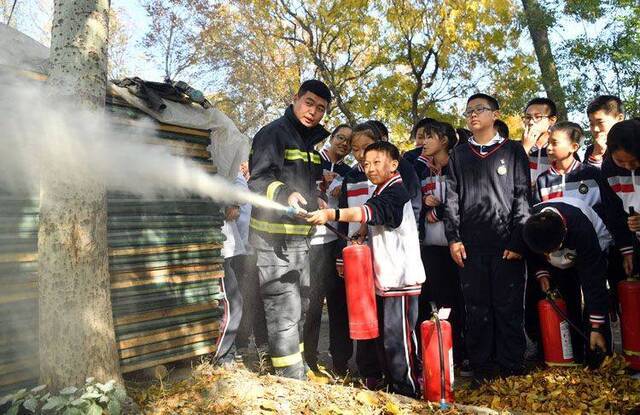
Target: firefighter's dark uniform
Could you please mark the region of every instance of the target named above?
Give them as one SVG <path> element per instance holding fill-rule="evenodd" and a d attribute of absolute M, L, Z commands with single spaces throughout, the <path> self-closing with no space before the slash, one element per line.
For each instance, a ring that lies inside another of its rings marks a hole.
<path fill-rule="evenodd" d="M 315 229 L 302 220 L 289 218 L 274 210 L 257 207 L 252 210 L 250 225 L 250 243 L 256 249 L 260 289 L 264 305 L 272 364 L 276 372 L 288 377 L 302 379 L 305 374 L 302 353 L 304 346 L 302 342 L 302 333 L 305 315 L 309 302 L 310 269 L 309 258 L 309 237 Z M 262 128 L 254 138 L 249 162 L 251 174 L 249 185 L 250 189 L 284 205 L 292 192 L 299 192 L 308 203 L 304 208 L 310 211 L 317 210 L 317 182 L 322 176 L 321 158 L 313 147 L 330 134 L 321 125 L 311 128 L 305 127 L 295 116 L 290 106 L 283 116 Z"/>

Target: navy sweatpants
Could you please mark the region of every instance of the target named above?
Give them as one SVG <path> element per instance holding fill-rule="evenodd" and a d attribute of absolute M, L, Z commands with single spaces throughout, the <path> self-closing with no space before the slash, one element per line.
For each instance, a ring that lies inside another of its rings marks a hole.
<path fill-rule="evenodd" d="M 463 268 L 459 268 L 459 272 L 466 309 L 466 328 L 465 337 L 468 356 L 475 375 L 479 379 L 491 377 L 496 369 L 500 369 L 502 375 L 518 374 L 523 370 L 524 354 L 526 344 L 524 326 L 525 263 L 521 260 L 504 260 L 501 255 L 483 255 L 468 253 Z"/>

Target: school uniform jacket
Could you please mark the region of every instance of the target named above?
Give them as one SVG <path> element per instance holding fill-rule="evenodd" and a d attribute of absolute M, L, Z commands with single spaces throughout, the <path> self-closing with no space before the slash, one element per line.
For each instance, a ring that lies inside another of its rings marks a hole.
<path fill-rule="evenodd" d="M 342 188 L 338 204 L 338 208 L 345 208 L 361 206 L 372 196 L 376 186 L 369 181 L 361 166 L 357 163 L 343 178 Z M 360 230 L 360 224 L 355 222 L 338 222 L 338 229 L 341 233 L 351 237 Z M 342 249 L 347 245 L 346 241 L 338 240 L 338 252 L 336 260 L 337 265 L 342 265 Z"/>
<path fill-rule="evenodd" d="M 534 203 L 552 200 L 563 197 L 568 197 L 582 200 L 597 213 L 613 237 L 620 252 L 624 255 L 633 253 L 632 236 L 627 226 L 621 201 L 612 190 L 599 169 L 575 160 L 564 174 L 560 174 L 553 165 L 538 177 L 536 188 L 534 192 Z"/>
<path fill-rule="evenodd" d="M 551 162 L 548 157 L 547 150 L 548 144 L 545 144 L 539 148 L 535 144 L 529 151 L 528 157 L 529 159 L 529 165 L 532 183 L 536 183 L 537 177 L 544 172 L 551 166 Z"/>
<path fill-rule="evenodd" d="M 415 166 L 418 176 L 421 181 L 421 189 L 423 198 L 428 195 L 436 196 L 442 203 L 435 207 L 430 207 L 423 204 L 420 220 L 418 226 L 421 241 L 426 245 L 430 245 L 447 246 L 443 221 L 446 199 L 446 182 L 449 169 L 448 165 L 438 169 L 433 165 L 431 160 L 420 155 L 416 160 Z M 429 217 L 433 223 L 428 222 Z"/>
<path fill-rule="evenodd" d="M 420 295 L 421 285 L 425 280 L 425 273 L 420 254 L 420 247 L 417 229 L 409 195 L 402 182 L 400 174 L 396 174 L 384 183 L 377 186 L 371 198 L 361 207 L 363 216 L 362 223 L 366 223 L 369 228 L 369 242 L 372 248 L 376 290 L 377 294 L 381 296 Z"/>
<path fill-rule="evenodd" d="M 607 261 L 604 251 L 610 242 L 610 237 L 604 224 L 596 212 L 583 201 L 579 199 L 565 197 L 554 199 L 534 205 L 533 213 L 551 210 L 560 215 L 565 223 L 567 233 L 560 250 L 551 253 L 546 261 L 540 255 L 531 261 L 534 275 L 539 278 L 544 276 L 550 278 L 550 265 L 563 269 L 574 267 L 576 268 L 584 296 L 586 309 L 589 315 L 590 322 L 603 324 L 608 310 L 608 297 L 605 283 L 606 279 Z"/>
<path fill-rule="evenodd" d="M 332 183 L 341 183 L 344 177 L 352 168 L 341 160 L 334 164 L 325 149 L 321 149 L 319 152 L 321 159 L 322 170 L 337 173 L 337 175 Z M 333 241 L 337 239 L 336 235 L 323 226 L 316 226 L 315 232 L 311 240 L 311 245 L 325 244 Z M 325 192 L 321 192 L 320 196 L 326 201 L 329 208 L 338 208 L 338 200 L 330 195 L 333 185 Z M 330 225 L 334 226 L 338 225 L 334 222 L 330 222 Z"/>
<path fill-rule="evenodd" d="M 598 159 L 597 159 L 593 156 L 594 146 L 592 143 L 591 145 L 587 146 L 584 156 L 584 162 L 587 164 L 599 169 L 603 167 L 602 166 L 603 162 L 606 157 L 606 151 L 605 154 L 602 158 Z"/>
<path fill-rule="evenodd" d="M 602 171 L 609 185 L 613 191 L 621 201 L 623 206 L 623 219 L 626 223 L 630 207 L 634 207 L 636 213 L 640 213 L 640 176 L 640 169 L 632 171 L 617 166 L 613 161 L 609 155 L 603 162 Z M 640 232 L 635 235 L 640 238 Z"/>
<path fill-rule="evenodd" d="M 449 172 L 446 182 L 446 199 L 444 219 L 446 236 L 449 243 L 463 242 L 468 253 L 499 255 L 506 249 L 522 254 L 525 248 L 521 233 L 522 226 L 529 215 L 531 195 L 531 183 L 528 158 L 521 144 L 501 137 L 497 133 L 493 140 L 485 145 L 477 145 L 472 136 L 469 142 L 454 148 L 449 161 Z"/>

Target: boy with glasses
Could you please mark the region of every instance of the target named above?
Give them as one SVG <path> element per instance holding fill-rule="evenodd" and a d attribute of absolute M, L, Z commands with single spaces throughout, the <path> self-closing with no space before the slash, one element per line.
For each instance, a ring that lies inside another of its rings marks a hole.
<path fill-rule="evenodd" d="M 521 229 L 529 214 L 531 183 L 527 156 L 521 144 L 502 137 L 495 131 L 494 124 L 499 114 L 499 104 L 495 98 L 485 94 L 475 94 L 468 99 L 465 115 L 469 129 L 474 133 L 467 144 L 455 147 L 450 156 L 444 220 L 451 256 L 458 266 L 467 313 L 465 340 L 476 384 L 494 376 L 497 367 L 504 376 L 522 373 L 525 346 L 523 301 L 525 282 L 525 267 L 522 258 L 525 248 L 521 235 Z"/>
<path fill-rule="evenodd" d="M 557 121 L 557 110 L 556 105 L 551 99 L 538 97 L 531 100 L 526 106 L 522 119 L 524 126 L 524 131 L 522 140 L 522 144 L 529 158 L 529 165 L 531 172 L 532 183 L 534 183 L 539 175 L 547 170 L 551 165 L 547 155 L 547 149 L 550 127 L 554 125 Z"/>

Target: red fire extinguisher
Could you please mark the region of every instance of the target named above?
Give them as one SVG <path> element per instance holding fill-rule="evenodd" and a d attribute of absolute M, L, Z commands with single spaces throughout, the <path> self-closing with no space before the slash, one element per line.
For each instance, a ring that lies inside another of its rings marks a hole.
<path fill-rule="evenodd" d="M 567 312 L 567 307 L 564 300 L 554 293 L 549 293 L 547 298 L 538 302 L 538 310 L 545 363 L 550 366 L 570 366 L 574 364 L 573 348 L 572 347 L 569 321 L 563 317 Z M 554 305 L 563 313 L 558 313 L 554 307 Z"/>
<path fill-rule="evenodd" d="M 364 340 L 377 338 L 379 334 L 376 303 L 371 250 L 367 245 L 350 245 L 343 249 L 344 273 L 348 313 L 350 337 L 355 340 Z"/>
<path fill-rule="evenodd" d="M 621 326 L 623 353 L 631 368 L 636 370 L 640 370 L 640 280 L 636 279 L 628 279 L 618 283 L 618 294 L 621 312 Z"/>
<path fill-rule="evenodd" d="M 634 235 L 633 244 L 633 263 L 634 277 L 618 283 L 618 296 L 620 305 L 621 317 L 621 325 L 623 353 L 631 368 L 636 370 L 640 370 L 640 271 L 640 261 L 638 261 L 638 255 L 640 252 L 640 248 L 637 235 Z M 636 214 L 634 207 L 630 205 L 629 210 L 629 215 L 632 216 Z"/>
<path fill-rule="evenodd" d="M 439 402 L 441 409 L 446 409 L 448 405 L 454 402 L 453 384 L 454 378 L 453 359 L 452 336 L 452 329 L 450 323 L 445 320 L 440 320 L 435 304 L 432 302 L 432 319 L 425 321 L 421 324 L 421 338 L 423 367 L 424 399 L 433 402 Z"/>

